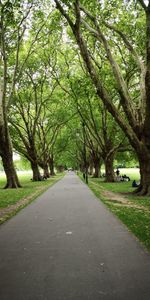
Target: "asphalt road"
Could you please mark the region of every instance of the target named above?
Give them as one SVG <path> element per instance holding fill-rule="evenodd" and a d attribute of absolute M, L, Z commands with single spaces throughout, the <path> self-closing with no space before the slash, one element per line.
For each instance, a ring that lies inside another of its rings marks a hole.
<path fill-rule="evenodd" d="M 100 203 L 86 185 L 82 183 L 74 173 L 70 173 L 57 183 L 31 204 L 20 212 L 10 220 L 0 227 L 0 300 L 106 300 L 150 300 L 150 256 L 133 236 L 120 221 L 109 212 L 102 203 Z"/>

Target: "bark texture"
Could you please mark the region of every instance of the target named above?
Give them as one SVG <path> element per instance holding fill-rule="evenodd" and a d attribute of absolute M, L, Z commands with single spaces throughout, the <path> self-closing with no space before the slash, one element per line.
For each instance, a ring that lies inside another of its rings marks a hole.
<path fill-rule="evenodd" d="M 46 179 L 50 177 L 49 169 L 48 168 L 48 164 L 45 164 L 43 169 L 44 171 L 43 178 Z"/>
<path fill-rule="evenodd" d="M 93 177 L 95 178 L 99 178 L 100 174 L 100 158 L 95 159 L 93 160 L 94 166 L 94 172 Z"/>
<path fill-rule="evenodd" d="M 53 156 L 49 158 L 49 162 L 50 174 L 51 176 L 55 176 L 56 175 L 54 169 L 54 161 Z"/>
<path fill-rule="evenodd" d="M 6 176 L 6 180 L 7 180 L 6 184 L 4 188 L 17 188 L 21 187 L 14 165 L 13 160 L 13 154 L 11 142 L 9 135 L 8 128 L 6 131 L 6 128 L 2 126 L 0 126 L 0 154 L 2 158 L 3 165 Z"/>
<path fill-rule="evenodd" d="M 140 167 L 140 176 L 141 178 L 139 187 L 138 187 L 134 193 L 135 193 L 140 196 L 144 196 L 145 195 L 150 196 L 150 153 L 144 151 L 140 153 L 138 151 L 138 155 Z"/>
<path fill-rule="evenodd" d="M 2 155 L 2 160 L 4 169 L 6 176 L 7 182 L 4 188 L 6 189 L 7 188 L 17 188 L 21 187 L 21 183 L 20 185 L 16 171 L 14 167 L 12 155 L 9 153 L 4 152 L 6 153 Z"/>
<path fill-rule="evenodd" d="M 106 157 L 105 162 L 105 172 L 106 176 L 105 181 L 108 182 L 114 182 L 115 180 L 114 168 L 113 167 L 114 155 L 110 155 Z"/>
<path fill-rule="evenodd" d="M 41 181 L 42 179 L 39 169 L 38 164 L 36 161 L 31 161 L 31 166 L 33 174 L 32 180 L 35 181 Z"/>

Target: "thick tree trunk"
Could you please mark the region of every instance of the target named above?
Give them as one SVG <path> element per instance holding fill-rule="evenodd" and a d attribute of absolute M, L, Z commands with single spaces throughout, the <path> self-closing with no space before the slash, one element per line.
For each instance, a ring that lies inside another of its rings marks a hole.
<path fill-rule="evenodd" d="M 56 175 L 54 171 L 54 164 L 50 164 L 50 174 L 51 176 L 55 176 Z"/>
<path fill-rule="evenodd" d="M 100 159 L 96 159 L 93 161 L 94 165 L 94 173 L 93 177 L 95 178 L 99 178 L 100 174 Z"/>
<path fill-rule="evenodd" d="M 42 179 L 41 175 L 39 171 L 38 165 L 36 161 L 32 161 L 31 163 L 31 167 L 33 172 L 33 176 L 32 180 L 35 181 L 41 181 Z"/>
<path fill-rule="evenodd" d="M 90 163 L 89 170 L 89 174 L 92 175 L 93 175 L 93 165 L 94 164 Z"/>
<path fill-rule="evenodd" d="M 102 171 L 101 170 L 102 162 L 100 162 L 99 173 L 99 177 L 102 177 Z"/>
<path fill-rule="evenodd" d="M 6 150 L 5 154 L 2 155 L 2 160 L 4 169 L 6 176 L 7 182 L 4 188 L 6 189 L 7 188 L 16 188 L 21 187 L 21 186 L 18 179 L 16 171 L 14 167 L 12 155 L 8 154 Z"/>
<path fill-rule="evenodd" d="M 114 155 L 111 155 L 107 157 L 104 162 L 105 162 L 105 172 L 106 176 L 105 181 L 108 182 L 114 182 L 115 180 L 114 168 L 113 167 Z"/>
<path fill-rule="evenodd" d="M 133 192 L 140 196 L 144 196 L 145 195 L 150 196 L 150 153 L 146 154 L 147 153 L 142 152 L 139 157 L 140 171 L 140 183 L 139 187 Z"/>
<path fill-rule="evenodd" d="M 7 183 L 6 184 L 4 188 L 17 188 L 21 187 L 21 185 L 18 178 L 13 162 L 13 155 L 11 141 L 9 137 L 9 135 L 8 128 L 5 133 L 5 129 L 2 125 L 0 128 L 0 152 L 2 159 L 4 169 L 6 176 Z"/>
<path fill-rule="evenodd" d="M 44 171 L 43 178 L 46 179 L 50 177 L 48 166 L 48 164 L 44 165 Z"/>
<path fill-rule="evenodd" d="M 55 176 L 56 175 L 54 169 L 54 160 L 52 156 L 49 160 L 50 176 Z"/>
<path fill-rule="evenodd" d="M 84 165 L 82 161 L 79 166 L 81 174 L 82 173 L 84 172 Z"/>

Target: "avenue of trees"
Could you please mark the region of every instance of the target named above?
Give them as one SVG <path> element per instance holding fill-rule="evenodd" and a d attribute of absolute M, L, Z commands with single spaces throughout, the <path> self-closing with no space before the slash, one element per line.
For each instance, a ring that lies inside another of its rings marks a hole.
<path fill-rule="evenodd" d="M 140 169 L 141 180 L 140 185 L 136 192 L 140 195 L 150 195 L 150 189 L 150 0 L 122 0 L 95 0 L 91 1 L 79 0 L 69 1 L 56 0 L 52 1 L 48 0 L 39 1 L 35 0 L 25 1 L 0 1 L 1 14 L 0 21 L 1 56 L 0 73 L 1 78 L 0 85 L 0 154 L 7 180 L 6 187 L 11 188 L 21 187 L 13 162 L 13 150 L 29 161 L 33 172 L 33 180 L 42 180 L 39 167 L 43 169 L 44 178 L 54 174 L 54 165 L 65 167 L 69 165 L 84 172 L 87 167 L 90 174 L 96 177 L 100 176 L 101 165 L 105 164 L 106 181 L 115 181 L 114 168 L 114 161 L 117 156 L 133 157 L 137 159 Z"/>

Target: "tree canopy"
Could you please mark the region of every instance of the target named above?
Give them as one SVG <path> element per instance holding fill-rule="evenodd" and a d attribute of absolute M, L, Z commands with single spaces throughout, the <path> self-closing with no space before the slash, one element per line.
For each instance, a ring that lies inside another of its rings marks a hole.
<path fill-rule="evenodd" d="M 33 180 L 41 180 L 40 168 L 44 169 L 44 176 L 49 176 L 48 165 L 51 169 L 51 174 L 54 174 L 54 164 L 58 166 L 80 168 L 83 172 L 88 169 L 91 174 L 94 167 L 95 176 L 99 176 L 100 166 L 104 162 L 107 181 L 114 181 L 115 177 L 113 164 L 115 158 L 120 157 L 124 152 L 133 154 L 137 159 L 140 167 L 141 183 L 137 192 L 141 195 L 150 193 L 150 62 L 150 1 L 139 0 L 131 1 L 111 1 L 107 0 L 101 1 L 96 0 L 90 1 L 79 0 L 71 1 L 56 0 L 52 1 L 23 0 L 21 1 L 1 1 L 0 7 L 1 11 L 1 63 L 0 72 L 1 76 L 0 111 L 0 153 L 7 179 L 6 187 L 19 187 L 20 185 L 13 163 L 13 149 L 29 160 L 33 171 Z"/>

